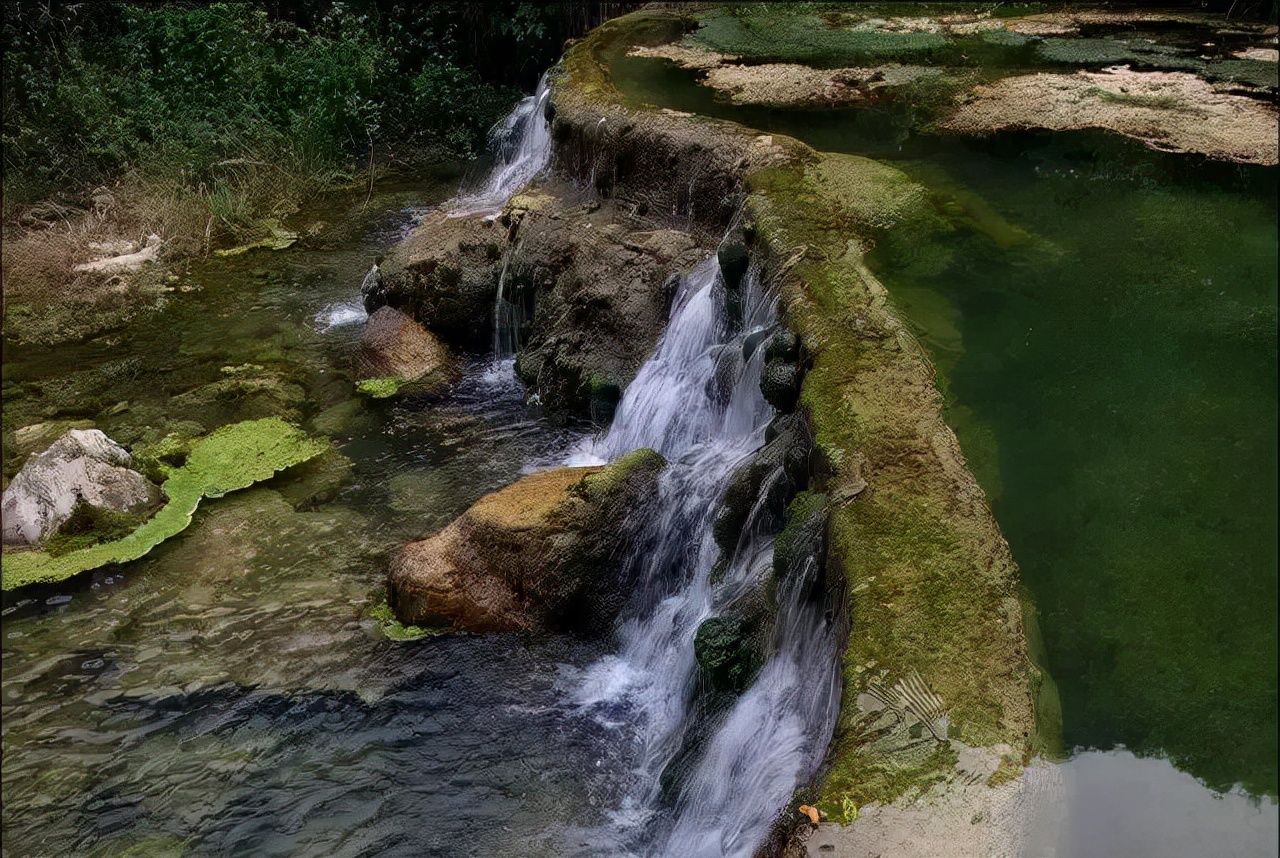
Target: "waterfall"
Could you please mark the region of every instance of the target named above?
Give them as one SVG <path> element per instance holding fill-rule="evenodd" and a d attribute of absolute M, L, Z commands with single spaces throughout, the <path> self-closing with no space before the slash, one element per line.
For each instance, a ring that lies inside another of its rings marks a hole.
<path fill-rule="evenodd" d="M 519 305 L 506 299 L 505 290 L 507 276 L 511 261 L 519 255 L 520 245 L 518 241 L 514 247 L 509 246 L 504 254 L 498 284 L 494 308 L 493 357 L 499 363 L 513 358 L 519 344 L 519 327 L 522 320 Z"/>
<path fill-rule="evenodd" d="M 569 457 L 575 463 L 607 461 L 638 447 L 658 449 L 670 462 L 659 483 L 657 510 L 626 574 L 633 595 L 618 628 L 619 651 L 590 666 L 576 691 L 576 705 L 608 727 L 625 730 L 634 749 L 635 771 L 607 829 L 592 834 L 619 854 L 696 858 L 700 856 L 750 856 L 766 836 L 777 811 L 818 766 L 832 731 L 839 700 L 835 631 L 801 580 L 780 584 L 771 653 L 752 684 L 730 707 L 680 788 L 673 812 L 662 804 L 661 774 L 679 753 L 696 711 L 698 680 L 693 644 L 699 625 L 772 572 L 773 537 L 760 526 L 765 504 L 755 505 L 733 557 L 713 584 L 711 572 L 721 554 L 711 532 L 716 509 L 735 470 L 760 448 L 773 411 L 759 391 L 765 350 L 756 346 L 748 358 L 726 363 L 721 357 L 742 355 L 744 342 L 776 326 L 776 301 L 753 268 L 744 279 L 741 326 L 728 319 L 725 286 L 714 256 L 684 278 L 661 343 L 626 390 L 610 428 Z"/>
<path fill-rule="evenodd" d="M 513 195 L 545 169 L 550 160 L 551 150 L 550 124 L 546 117 L 546 107 L 550 94 L 548 75 L 543 74 L 534 95 L 522 99 L 509 114 L 490 131 L 488 145 L 495 161 L 487 176 L 474 188 L 459 194 L 449 207 L 449 216 L 454 217 L 483 213 L 497 215 Z"/>

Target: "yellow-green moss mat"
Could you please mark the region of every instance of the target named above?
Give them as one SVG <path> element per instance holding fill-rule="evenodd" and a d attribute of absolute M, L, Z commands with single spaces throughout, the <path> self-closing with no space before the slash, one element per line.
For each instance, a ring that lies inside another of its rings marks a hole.
<path fill-rule="evenodd" d="M 184 465 L 171 471 L 162 487 L 168 500 L 164 507 L 129 535 L 114 541 L 102 543 L 55 557 L 43 551 L 19 551 L 5 554 L 1 565 L 4 591 L 32 583 L 53 583 L 110 563 L 122 563 L 141 558 L 155 546 L 186 528 L 203 497 L 217 497 L 269 478 L 279 471 L 309 460 L 325 450 L 328 442 L 310 437 L 300 429 L 276 417 L 230 424 L 195 443 Z"/>

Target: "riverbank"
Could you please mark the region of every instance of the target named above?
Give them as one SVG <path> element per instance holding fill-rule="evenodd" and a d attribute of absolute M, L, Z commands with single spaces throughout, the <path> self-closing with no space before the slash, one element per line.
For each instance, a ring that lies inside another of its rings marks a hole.
<path fill-rule="evenodd" d="M 555 89 L 557 147 L 562 168 L 610 176 L 612 195 L 643 195 L 652 206 L 688 210 L 691 216 L 725 224 L 743 195 L 766 276 L 782 288 L 784 319 L 800 335 L 811 357 L 800 400 L 814 428 L 826 471 L 818 486 L 832 499 L 831 569 L 847 585 L 850 638 L 843 656 L 844 695 L 836 739 L 813 793 L 826 818 L 856 827 L 860 808 L 923 794 L 933 783 L 977 778 L 996 785 L 1018 775 L 1037 747 L 1032 702 L 1037 673 L 1028 656 L 1015 567 L 985 500 L 944 421 L 930 363 L 862 261 L 863 242 L 912 218 L 927 217 L 921 193 L 899 172 L 864 159 L 823 155 L 788 137 L 761 135 L 731 123 L 627 105 L 609 78 L 609 58 L 637 45 L 665 42 L 685 26 L 678 16 L 646 12 L 608 23 L 570 50 Z M 940 697 L 951 721 L 944 742 L 909 735 L 918 721 L 894 709 L 893 688 L 915 677 Z M 966 748 L 987 749 L 988 761 L 975 765 Z M 674 164 L 676 180 L 650 181 Z"/>

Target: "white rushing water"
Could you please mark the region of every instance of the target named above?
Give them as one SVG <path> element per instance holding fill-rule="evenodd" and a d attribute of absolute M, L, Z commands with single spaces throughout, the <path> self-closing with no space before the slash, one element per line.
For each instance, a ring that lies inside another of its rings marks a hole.
<path fill-rule="evenodd" d="M 545 115 L 550 92 L 548 76 L 544 73 L 534 94 L 521 100 L 507 117 L 492 129 L 489 136 L 489 148 L 495 162 L 487 175 L 474 189 L 459 194 L 448 206 L 449 218 L 480 214 L 496 216 L 517 192 L 546 169 L 551 157 L 550 124 Z M 493 312 L 493 366 L 490 373 L 495 382 L 513 377 L 515 352 L 518 346 L 518 333 L 522 318 L 519 305 L 508 299 L 505 290 L 510 263 L 519 253 L 519 244 L 508 248 L 503 260 Z"/>
<path fill-rule="evenodd" d="M 483 179 L 470 189 L 464 189 L 443 207 L 449 218 L 477 214 L 496 216 L 513 196 L 547 167 L 551 154 L 550 124 L 545 115 L 550 92 L 548 76 L 544 73 L 534 94 L 520 100 L 508 115 L 489 132 L 488 147 L 494 163 Z M 516 305 L 504 299 L 501 282 L 494 309 L 494 347 L 497 365 L 506 370 L 497 374 L 504 378 L 510 376 L 520 314 Z M 364 322 L 367 318 L 362 299 L 325 305 L 315 316 L 315 327 L 322 332 Z M 376 263 L 366 274 L 360 290 L 363 295 L 371 278 L 381 275 Z M 427 214 L 424 209 L 414 219 L 415 226 Z M 503 281 L 506 276 L 506 259 L 503 270 Z"/>
<path fill-rule="evenodd" d="M 728 568 L 713 585 L 710 575 L 720 553 L 711 532 L 715 511 L 733 472 L 760 447 L 773 412 L 759 391 L 764 349 L 758 346 L 745 361 L 740 357 L 746 338 L 775 326 L 775 301 L 752 270 L 744 283 L 743 323 L 739 328 L 727 319 L 724 288 L 714 256 L 685 277 L 661 343 L 626 390 L 610 429 L 571 456 L 573 463 L 607 461 L 641 446 L 659 450 L 670 462 L 660 481 L 657 511 L 627 573 L 633 588 L 632 603 L 619 625 L 619 651 L 590 667 L 578 690 L 576 703 L 602 723 L 625 734 L 635 748 L 635 777 L 614 811 L 608 831 L 593 832 L 592 840 L 609 840 L 611 851 L 624 854 L 698 858 L 702 856 L 750 856 L 767 835 L 776 813 L 820 762 L 831 733 L 839 700 L 835 629 L 809 597 L 810 575 L 780 585 L 771 653 L 752 685 L 731 706 L 679 790 L 673 813 L 660 787 L 661 774 L 677 755 L 694 720 L 698 684 L 693 642 L 699 625 L 771 573 L 773 538 L 756 527 L 765 504 L 754 509 Z"/>
<path fill-rule="evenodd" d="M 449 206 L 450 217 L 485 213 L 497 215 L 515 193 L 531 181 L 548 166 L 551 153 L 550 125 L 546 117 L 546 108 L 550 93 L 548 77 L 545 73 L 540 80 L 534 95 L 522 99 L 510 113 L 489 132 L 489 149 L 494 159 L 494 165 L 478 186 L 460 193 Z"/>

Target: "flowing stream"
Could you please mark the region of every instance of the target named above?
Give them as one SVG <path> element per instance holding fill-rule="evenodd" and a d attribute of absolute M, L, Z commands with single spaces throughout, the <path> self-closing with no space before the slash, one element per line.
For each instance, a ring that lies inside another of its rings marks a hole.
<path fill-rule="evenodd" d="M 495 211 L 549 160 L 544 86 L 496 130 L 497 164 L 476 193 L 442 201 L 447 180 L 327 201 L 304 214 L 324 229 L 288 251 L 201 262 L 182 281 L 183 294 L 113 336 L 54 349 L 6 344 L 5 430 L 44 420 L 87 417 L 126 443 L 145 427 L 193 419 L 206 428 L 261 415 L 262 398 L 245 396 L 202 404 L 181 395 L 241 371 L 262 374 L 286 396 L 294 420 L 332 439 L 343 457 L 332 472 L 303 469 L 201 506 L 190 528 L 138 562 L 4 600 L 3 656 L 5 845 L 14 855 L 225 854 L 281 855 L 750 855 L 794 786 L 812 771 L 827 741 L 836 696 L 832 628 L 802 579 L 781 586 L 769 657 L 749 689 L 709 714 L 694 666 L 693 641 L 699 623 L 758 587 L 771 570 L 773 521 L 755 514 L 724 576 L 710 582 L 718 551 L 709 533 L 716 504 L 733 469 L 761 446 L 772 412 L 760 395 L 761 348 L 745 357 L 747 336 L 775 325 L 773 298 L 753 274 L 747 279 L 744 321 L 731 324 L 715 259 L 687 274 L 662 343 L 629 388 L 611 429 L 594 438 L 548 426 L 511 376 L 486 359 L 467 363 L 461 381 L 444 398 L 375 402 L 355 394 L 349 364 L 365 311 L 352 295 L 373 259 L 433 209 Z M 643 445 L 660 450 L 671 462 L 631 570 L 632 599 L 613 642 L 484 634 L 393 643 L 374 620 L 389 547 L 437 531 L 474 501 L 538 463 L 603 462 Z M 708 734 L 673 789 L 663 792 L 661 775 L 700 727 Z M 497 350 L 505 368 L 517 341 Z"/>
<path fill-rule="evenodd" d="M 660 451 L 670 463 L 660 482 L 656 511 L 632 560 L 633 600 L 619 628 L 619 651 L 590 667 L 577 693 L 579 706 L 626 737 L 634 750 L 634 778 L 612 814 L 614 848 L 637 854 L 668 856 L 750 856 L 764 838 L 778 810 L 820 761 L 834 724 L 840 691 L 834 664 L 838 635 L 802 575 L 781 584 L 770 656 L 749 689 L 717 717 L 709 742 L 678 788 L 673 814 L 665 805 L 661 780 L 701 715 L 693 640 L 700 624 L 752 589 L 763 587 L 772 569 L 773 541 L 762 503 L 756 505 L 726 571 L 713 584 L 712 571 L 720 554 L 710 527 L 732 473 L 762 445 L 773 410 L 761 396 L 762 346 L 739 358 L 750 338 L 776 326 L 775 301 L 753 270 L 744 281 L 744 318 L 740 326 L 727 319 L 724 283 L 714 256 L 685 277 L 661 343 L 627 389 L 609 431 L 577 451 L 572 461 L 610 459 L 643 446 Z M 716 378 L 727 357 L 734 372 L 727 383 Z"/>

